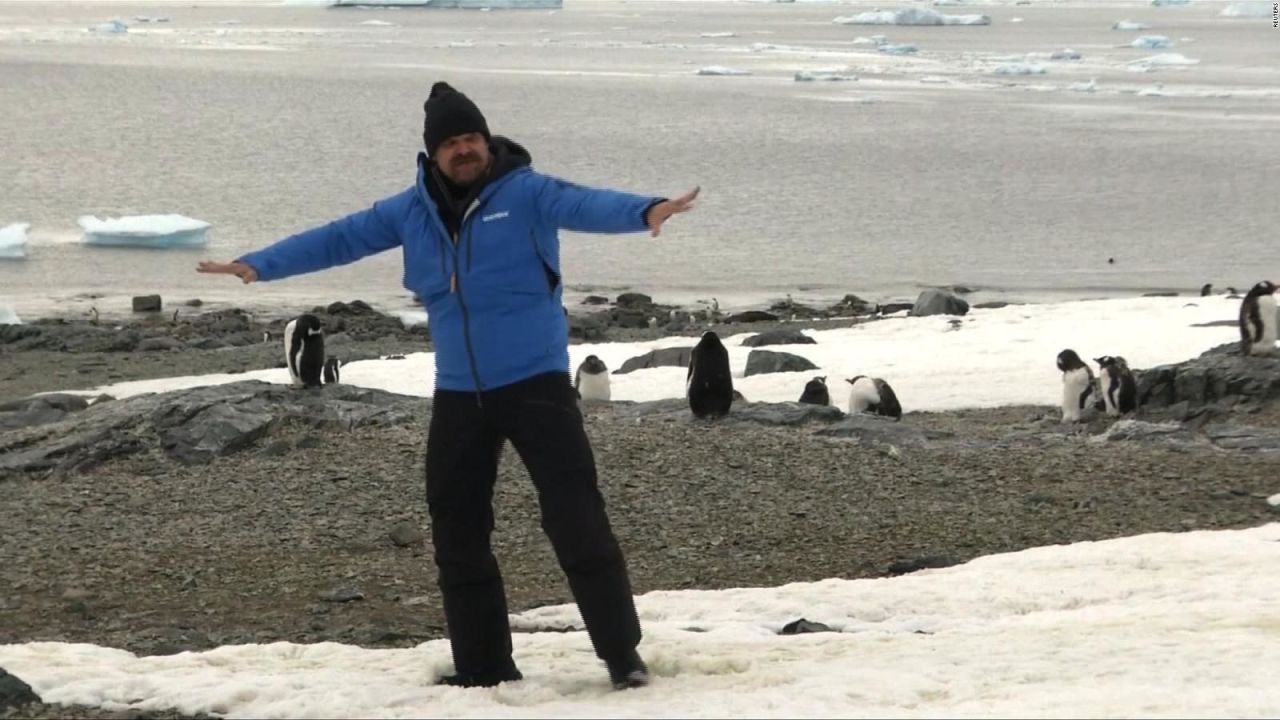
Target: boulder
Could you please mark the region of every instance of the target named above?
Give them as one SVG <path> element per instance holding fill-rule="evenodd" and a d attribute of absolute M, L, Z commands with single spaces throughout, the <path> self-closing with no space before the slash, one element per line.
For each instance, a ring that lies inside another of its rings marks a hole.
<path fill-rule="evenodd" d="M 744 377 L 749 377 L 753 375 L 782 372 L 797 372 L 819 369 L 812 362 L 800 356 L 784 352 L 761 350 L 752 350 L 748 356 Z"/>
<path fill-rule="evenodd" d="M 667 366 L 687 368 L 691 361 L 692 346 L 686 347 L 673 347 L 658 349 L 626 360 L 619 369 L 615 370 L 613 374 L 626 374 L 636 370 Z"/>
<path fill-rule="evenodd" d="M 133 312 L 158 312 L 162 310 L 162 300 L 160 295 L 154 295 L 136 296 L 132 298 L 132 308 Z"/>
<path fill-rule="evenodd" d="M 921 292 L 911 310 L 912 316 L 928 316 L 941 314 L 952 315 L 965 315 L 969 310 L 969 303 L 957 295 L 944 289 L 933 288 Z"/>
<path fill-rule="evenodd" d="M 742 345 L 748 347 L 756 347 L 787 344 L 816 344 L 816 340 L 797 329 L 782 328 L 764 332 L 748 337 L 742 341 Z"/>

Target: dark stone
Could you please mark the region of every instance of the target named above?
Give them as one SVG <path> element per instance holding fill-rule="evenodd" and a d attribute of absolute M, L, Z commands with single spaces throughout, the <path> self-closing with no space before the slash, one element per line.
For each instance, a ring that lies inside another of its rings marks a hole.
<path fill-rule="evenodd" d="M 819 369 L 812 362 L 800 356 L 784 352 L 763 350 L 752 350 L 748 356 L 744 376 L 749 377 L 754 375 L 781 372 L 797 372 Z"/>
<path fill-rule="evenodd" d="M 969 310 L 969 304 L 955 294 L 939 288 L 933 288 L 921 292 L 911 310 L 912 316 L 928 316 L 941 314 L 952 315 L 965 315 Z"/>
<path fill-rule="evenodd" d="M 987 301 L 989 302 L 978 303 L 972 306 L 975 309 L 997 309 L 1009 306 L 1011 303 L 1004 301 Z"/>
<path fill-rule="evenodd" d="M 736 323 L 769 322 L 775 322 L 780 318 L 775 314 L 764 311 L 756 310 L 748 310 L 730 315 L 725 322 Z"/>
<path fill-rule="evenodd" d="M 0 668 L 0 715 L 8 717 L 8 711 L 12 708 L 20 708 L 27 705 L 42 703 L 41 699 L 26 682 Z"/>
<path fill-rule="evenodd" d="M 1140 407 L 1154 409 L 1184 404 L 1188 412 L 1206 405 L 1222 406 L 1225 400 L 1231 406 L 1243 402 L 1261 403 L 1280 398 L 1280 354 L 1273 356 L 1245 356 L 1240 354 L 1239 343 L 1228 343 L 1210 349 L 1196 358 L 1180 363 L 1134 371 Z"/>
<path fill-rule="evenodd" d="M 399 547 L 406 547 L 421 543 L 425 538 L 425 534 L 417 524 L 409 521 L 402 521 L 394 526 L 389 533 L 389 537 L 394 544 Z"/>
<path fill-rule="evenodd" d="M 785 624 L 778 634 L 782 635 L 792 635 L 809 633 L 828 632 L 839 632 L 822 623 L 808 621 L 807 619 L 802 618 Z"/>
<path fill-rule="evenodd" d="M 204 304 L 203 301 L 197 298 L 192 299 L 188 300 L 183 304 L 190 307 L 200 307 Z"/>
<path fill-rule="evenodd" d="M 904 422 L 897 421 L 892 418 L 864 413 L 846 415 L 844 419 L 817 430 L 815 434 L 822 436 L 854 439 L 860 443 L 866 443 L 874 445 L 884 444 L 899 447 L 922 447 L 926 445 L 926 436 L 922 431 Z"/>
<path fill-rule="evenodd" d="M 147 295 L 145 296 L 136 296 L 132 298 L 132 308 L 133 312 L 159 312 L 162 308 L 162 300 L 160 295 Z"/>
<path fill-rule="evenodd" d="M 1177 297 L 1180 293 L 1172 291 L 1158 291 L 1156 292 L 1148 292 L 1141 295 L 1143 297 Z"/>
<path fill-rule="evenodd" d="M 957 560 L 944 556 L 927 556 L 918 558 L 896 561 L 891 564 L 886 571 L 888 575 L 893 576 L 911 573 L 924 569 L 949 567 L 958 564 Z"/>
<path fill-rule="evenodd" d="M 582 304 L 589 305 L 605 305 L 609 303 L 609 301 L 607 297 L 596 295 L 588 295 L 582 300 Z"/>
<path fill-rule="evenodd" d="M 887 303 L 882 305 L 881 304 L 879 311 L 881 315 L 889 315 L 904 311 L 910 311 L 914 307 L 914 303 Z"/>
<path fill-rule="evenodd" d="M 673 347 L 658 349 L 626 360 L 619 369 L 612 374 L 626 374 L 636 370 L 667 366 L 687 368 L 690 363 L 693 346 L 686 347 Z"/>
<path fill-rule="evenodd" d="M 619 295 L 616 299 L 615 303 L 617 307 L 624 308 L 647 308 L 653 305 L 653 301 L 651 297 L 642 293 L 628 292 Z"/>
<path fill-rule="evenodd" d="M 137 350 L 142 352 L 179 350 L 184 347 L 184 343 L 176 338 L 165 336 L 156 336 L 142 339 L 138 344 Z"/>
<path fill-rule="evenodd" d="M 781 328 L 768 331 L 751 336 L 742 341 L 742 346 L 753 347 L 788 344 L 816 344 L 816 340 L 797 329 Z"/>
<path fill-rule="evenodd" d="M 732 417 L 735 421 L 752 422 L 764 425 L 783 426 L 797 426 L 812 422 L 822 422 L 829 423 L 842 419 L 845 414 L 837 407 L 794 402 L 772 403 L 760 402 L 743 406 L 734 412 Z"/>

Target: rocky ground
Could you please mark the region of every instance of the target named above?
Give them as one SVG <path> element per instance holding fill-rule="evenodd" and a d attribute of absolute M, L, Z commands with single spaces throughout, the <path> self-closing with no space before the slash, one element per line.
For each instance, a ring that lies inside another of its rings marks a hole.
<path fill-rule="evenodd" d="M 835 409 L 789 404 L 739 404 L 723 422 L 694 422 L 681 402 L 589 404 L 583 408 L 611 517 L 629 561 L 635 590 L 764 586 L 832 577 L 875 577 L 1036 546 L 1162 531 L 1246 527 L 1280 519 L 1265 498 L 1280 491 L 1276 470 L 1280 449 L 1279 361 L 1244 359 L 1224 350 L 1182 365 L 1145 372 L 1139 380 L 1147 404 L 1134 419 L 1063 426 L 1052 408 L 1022 407 L 906 415 L 900 423 L 845 416 Z M 26 425 L 0 429 L 0 510 L 7 522 L 0 539 L 0 643 L 46 640 L 90 642 L 152 655 L 249 642 L 330 640 L 372 647 L 403 647 L 444 636 L 423 496 L 423 455 L 429 401 L 337 386 L 306 392 L 250 382 L 79 407 L 45 408 Z M 497 526 L 494 538 L 513 612 L 571 600 L 537 519 L 534 491 L 516 457 L 507 450 L 496 494 Z M 59 387 L 15 376 L 11 360 L 78 379 L 80 367 L 109 368 L 125 379 L 210 371 L 204 361 L 219 350 L 121 351 L 14 350 L 4 351 L 0 398 Z M 0 717 L 179 717 L 27 704 Z M 419 335 L 390 332 L 367 339 L 352 334 L 352 347 L 372 354 L 426 341 Z M 2 419 L 34 410 L 18 402 L 0 411 Z"/>

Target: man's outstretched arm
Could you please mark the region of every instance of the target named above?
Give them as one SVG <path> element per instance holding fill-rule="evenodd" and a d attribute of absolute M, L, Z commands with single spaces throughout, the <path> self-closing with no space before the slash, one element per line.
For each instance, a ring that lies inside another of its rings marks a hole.
<path fill-rule="evenodd" d="M 673 201 L 665 198 L 631 194 L 613 190 L 587 187 L 549 176 L 538 175 L 537 201 L 541 214 L 558 228 L 581 232 L 614 233 L 633 232 L 649 229 L 653 236 L 657 236 L 663 223 L 673 215 L 693 209 L 693 202 L 699 191 L 698 187 Z"/>

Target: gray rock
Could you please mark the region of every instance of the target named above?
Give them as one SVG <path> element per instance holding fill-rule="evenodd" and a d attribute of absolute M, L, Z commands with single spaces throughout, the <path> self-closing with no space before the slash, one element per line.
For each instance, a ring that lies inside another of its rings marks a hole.
<path fill-rule="evenodd" d="M 730 417 L 736 421 L 757 423 L 762 425 L 785 426 L 795 426 L 815 422 L 831 423 L 841 419 L 846 415 L 837 407 L 794 402 L 771 403 L 759 402 L 736 408 Z"/>
<path fill-rule="evenodd" d="M 21 428 L 33 427 L 59 421 L 71 413 L 82 410 L 88 406 L 88 402 L 83 396 L 58 393 L 44 394 L 6 403 L 0 405 L 0 431 Z"/>
<path fill-rule="evenodd" d="M 9 472 L 80 471 L 95 466 L 107 459 L 158 448 L 185 463 L 204 463 L 217 456 L 235 453 L 271 433 L 283 421 L 308 424 L 321 429 L 349 430 L 366 425 L 398 425 L 408 421 L 429 402 L 419 398 L 339 384 L 309 391 L 257 381 L 247 381 L 140 396 L 94 405 L 46 425 L 0 432 L 0 477 Z"/>
<path fill-rule="evenodd" d="M 786 624 L 779 632 L 780 635 L 792 635 L 809 633 L 828 632 L 838 632 L 829 626 L 823 623 L 808 621 L 805 617 Z"/>
<path fill-rule="evenodd" d="M 912 316 L 928 316 L 941 314 L 952 315 L 965 315 L 969 310 L 969 303 L 951 292 L 937 288 L 931 288 L 920 293 L 911 311 Z"/>
<path fill-rule="evenodd" d="M 752 350 L 748 356 L 744 376 L 748 377 L 753 375 L 784 372 L 795 372 L 816 370 L 817 366 L 807 359 L 797 355 L 778 351 Z"/>
<path fill-rule="evenodd" d="M 1188 446 L 1198 444 L 1204 444 L 1204 440 L 1198 440 L 1193 432 L 1177 422 L 1150 422 L 1134 419 L 1120 419 L 1109 426 L 1101 433 L 1089 438 L 1091 442 L 1102 443 L 1117 441 L 1130 441 Z"/>
<path fill-rule="evenodd" d="M 1205 427 L 1203 432 L 1206 438 L 1214 445 L 1225 450 L 1237 450 L 1251 452 L 1272 452 L 1280 450 L 1280 433 L 1273 429 L 1238 425 L 1222 424 Z"/>
<path fill-rule="evenodd" d="M 691 358 L 692 346 L 686 347 L 673 347 L 658 349 L 626 360 L 613 374 L 626 374 L 636 370 L 667 366 L 688 368 Z"/>
<path fill-rule="evenodd" d="M 1280 398 L 1280 355 L 1273 357 L 1256 357 L 1240 355 L 1238 343 L 1229 343 L 1212 348 L 1194 359 L 1181 363 L 1135 371 L 1139 403 L 1144 408 L 1162 408 L 1185 403 L 1189 411 L 1208 405 L 1230 407 L 1243 402 L 1259 403 Z"/>
<path fill-rule="evenodd" d="M 725 322 L 734 323 L 771 322 L 777 322 L 779 317 L 772 313 L 759 310 L 749 310 L 729 315 Z"/>
<path fill-rule="evenodd" d="M 653 305 L 653 301 L 651 297 L 641 293 L 629 292 L 621 294 L 616 298 L 615 305 L 621 308 L 646 308 Z"/>
<path fill-rule="evenodd" d="M 409 521 L 402 521 L 393 526 L 389 533 L 389 537 L 394 544 L 399 547 L 406 547 L 421 543 L 425 538 L 425 534 L 417 524 Z"/>
<path fill-rule="evenodd" d="M 162 300 L 160 295 L 146 295 L 144 296 L 136 296 L 132 298 L 132 308 L 133 312 L 159 312 L 162 308 Z"/>
<path fill-rule="evenodd" d="M 841 420 L 815 431 L 816 435 L 828 437 L 849 438 L 868 445 L 888 445 L 895 448 L 910 447 L 917 448 L 926 446 L 927 440 L 925 433 L 909 424 L 885 417 L 863 413 L 854 415 L 848 415 Z"/>
<path fill-rule="evenodd" d="M 880 306 L 879 311 L 881 315 L 890 315 L 899 312 L 906 311 L 910 311 L 914 308 L 914 303 L 887 303 Z"/>
<path fill-rule="evenodd" d="M 588 295 L 582 300 L 582 304 L 591 305 L 604 305 L 610 303 L 607 297 L 596 295 Z"/>
<path fill-rule="evenodd" d="M 185 345 L 183 342 L 175 338 L 167 336 L 156 336 L 142 339 L 138 344 L 137 351 L 162 351 L 181 350 Z"/>
<path fill-rule="evenodd" d="M 779 328 L 754 335 L 742 340 L 742 346 L 753 347 L 788 344 L 816 344 L 816 340 L 797 329 Z"/>
<path fill-rule="evenodd" d="M 364 600 L 365 596 L 359 589 L 351 587 L 339 587 L 321 594 L 320 599 L 326 602 L 337 603 L 343 603 Z"/>
<path fill-rule="evenodd" d="M 1004 301 L 988 301 L 986 302 L 978 303 L 971 306 L 975 309 L 997 309 L 1009 306 L 1011 303 Z"/>
<path fill-rule="evenodd" d="M 229 347 L 228 343 L 219 338 L 211 337 L 199 337 L 191 339 L 186 342 L 186 346 L 190 348 L 208 350 Z"/>
<path fill-rule="evenodd" d="M 950 567 L 959 563 L 955 559 L 945 556 L 925 556 L 913 559 L 894 561 L 887 569 L 886 574 L 892 576 L 907 574 L 925 569 Z"/>
<path fill-rule="evenodd" d="M 7 711 L 11 708 L 19 708 L 28 704 L 41 703 L 41 699 L 26 682 L 0 668 L 0 714 L 7 716 Z"/>

